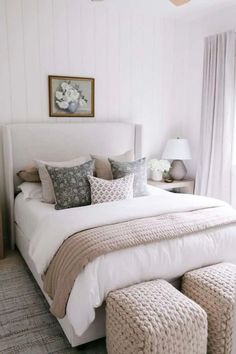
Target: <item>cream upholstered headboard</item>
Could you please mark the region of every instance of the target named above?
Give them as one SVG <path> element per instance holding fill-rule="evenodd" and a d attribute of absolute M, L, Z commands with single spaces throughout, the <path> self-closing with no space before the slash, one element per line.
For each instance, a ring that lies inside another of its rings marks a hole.
<path fill-rule="evenodd" d="M 95 154 L 108 155 L 115 155 L 120 154 L 130 149 L 134 149 L 135 157 L 138 158 L 142 156 L 142 128 L 139 124 L 113 123 L 57 123 L 15 124 L 7 125 L 3 127 L 4 161 L 5 183 L 7 202 L 7 212 L 10 220 L 11 240 L 11 246 L 14 247 L 14 199 L 16 188 L 20 182 L 15 173 L 26 166 L 33 164 L 35 159 L 39 159 L 51 161 L 61 161 L 74 158 L 83 155 Z"/>

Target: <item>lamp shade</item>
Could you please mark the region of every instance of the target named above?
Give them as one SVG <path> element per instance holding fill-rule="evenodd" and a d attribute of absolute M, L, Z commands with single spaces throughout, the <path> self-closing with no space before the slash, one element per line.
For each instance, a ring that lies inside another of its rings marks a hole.
<path fill-rule="evenodd" d="M 189 160 L 192 158 L 191 155 L 189 144 L 187 139 L 183 139 L 177 138 L 175 139 L 170 139 L 168 140 L 163 153 L 162 156 L 162 158 L 172 160 Z"/>

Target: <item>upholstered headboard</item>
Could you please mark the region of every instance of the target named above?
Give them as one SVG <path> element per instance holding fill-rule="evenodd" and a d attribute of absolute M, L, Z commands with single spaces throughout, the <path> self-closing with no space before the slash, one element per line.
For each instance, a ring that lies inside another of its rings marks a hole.
<path fill-rule="evenodd" d="M 11 244 L 14 248 L 14 197 L 17 185 L 20 183 L 15 173 L 25 166 L 33 164 L 35 159 L 49 160 L 54 161 L 61 161 L 74 158 L 83 155 L 95 154 L 108 155 L 113 155 L 120 154 L 130 149 L 134 149 L 136 158 L 140 157 L 142 153 L 142 126 L 123 123 L 56 123 L 50 124 L 44 123 L 38 124 L 19 124 L 5 125 L 3 131 L 5 183 L 7 200 L 7 207 L 11 225 Z"/>

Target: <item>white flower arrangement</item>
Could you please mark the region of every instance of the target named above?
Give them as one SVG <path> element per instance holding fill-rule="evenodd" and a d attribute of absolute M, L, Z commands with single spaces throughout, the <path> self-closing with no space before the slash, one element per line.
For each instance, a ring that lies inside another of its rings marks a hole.
<path fill-rule="evenodd" d="M 66 82 L 62 82 L 61 84 L 55 93 L 55 100 L 56 104 L 59 108 L 63 110 L 67 110 L 70 112 L 75 112 L 78 108 L 79 106 L 82 107 L 86 105 L 88 101 L 87 100 L 84 96 L 82 92 L 77 84 L 73 85 L 70 81 Z"/>
<path fill-rule="evenodd" d="M 154 171 L 164 172 L 168 172 L 171 166 L 169 161 L 168 160 L 164 160 L 150 159 L 148 163 L 148 167 L 151 171 L 156 172 Z"/>

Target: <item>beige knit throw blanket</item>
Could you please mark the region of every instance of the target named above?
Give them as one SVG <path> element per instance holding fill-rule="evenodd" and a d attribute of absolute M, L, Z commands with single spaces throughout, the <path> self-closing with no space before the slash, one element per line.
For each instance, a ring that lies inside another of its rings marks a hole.
<path fill-rule="evenodd" d="M 63 318 L 66 313 L 66 307 L 69 296 L 75 281 L 77 277 L 87 264 L 102 255 L 119 250 L 160 241 L 172 239 L 232 223 L 236 223 L 236 212 L 227 206 L 208 208 L 195 211 L 167 214 L 159 216 L 133 220 L 131 221 L 103 226 L 79 232 L 68 238 L 61 246 L 51 262 L 44 276 L 44 289 L 53 301 L 50 310 L 57 318 Z"/>

